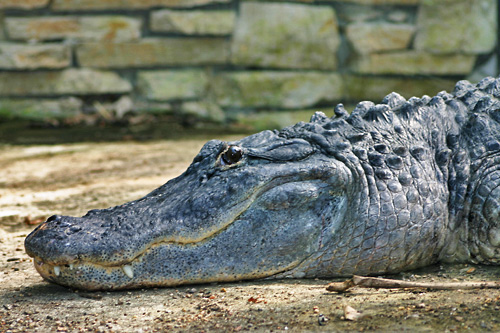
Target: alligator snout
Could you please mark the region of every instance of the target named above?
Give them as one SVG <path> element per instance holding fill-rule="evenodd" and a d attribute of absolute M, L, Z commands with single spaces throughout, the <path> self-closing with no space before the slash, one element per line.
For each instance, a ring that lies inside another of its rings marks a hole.
<path fill-rule="evenodd" d="M 37 227 L 34 231 L 28 238 L 32 238 L 38 231 L 43 230 L 47 230 L 53 228 L 57 228 L 73 226 L 72 225 L 69 221 L 70 217 L 65 217 L 61 215 L 52 215 L 43 223 Z"/>
<path fill-rule="evenodd" d="M 51 262 L 50 253 L 54 256 L 56 254 L 54 250 L 58 248 L 54 243 L 61 243 L 71 235 L 79 232 L 83 229 L 78 223 L 75 218 L 67 216 L 57 215 L 53 215 L 35 229 L 25 240 L 25 246 L 27 253 L 35 258 L 37 253 L 45 253 L 49 255 L 45 259 Z M 47 248 L 51 248 L 51 251 L 46 251 Z"/>
<path fill-rule="evenodd" d="M 72 242 L 68 237 L 82 231 L 82 227 L 78 223 L 77 219 L 72 217 L 59 215 L 54 215 L 49 217 L 46 221 L 37 227 L 25 240 L 25 248 L 27 253 L 34 258 L 35 267 L 41 276 L 48 280 L 52 280 L 61 274 L 61 267 L 69 268 L 73 269 L 73 266 L 78 256 L 72 251 L 68 251 L 72 246 Z M 42 259 L 39 255 L 40 252 L 44 254 Z"/>

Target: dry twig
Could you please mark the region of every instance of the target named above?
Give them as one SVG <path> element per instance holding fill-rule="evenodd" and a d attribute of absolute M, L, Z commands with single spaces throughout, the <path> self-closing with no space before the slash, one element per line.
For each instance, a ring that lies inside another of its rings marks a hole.
<path fill-rule="evenodd" d="M 335 282 L 328 284 L 327 289 L 328 291 L 339 292 L 344 292 L 355 286 L 365 288 L 425 288 L 435 290 L 447 290 L 470 289 L 500 288 L 500 281 L 470 282 L 415 282 L 391 279 L 380 278 L 372 277 L 354 276 L 350 279 L 342 282 Z"/>

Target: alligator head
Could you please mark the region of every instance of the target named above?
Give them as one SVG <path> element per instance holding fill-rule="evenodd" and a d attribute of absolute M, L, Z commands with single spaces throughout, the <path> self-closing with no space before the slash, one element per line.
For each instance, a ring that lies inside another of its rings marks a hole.
<path fill-rule="evenodd" d="M 318 146 L 307 140 L 268 130 L 234 142 L 227 143 L 215 140 L 207 142 L 184 173 L 140 199 L 107 209 L 89 211 L 84 217 L 53 216 L 39 226 L 26 238 L 25 247 L 28 254 L 33 257 L 36 269 L 46 280 L 70 287 L 92 290 L 163 286 L 221 281 L 230 281 L 278 276 L 283 273 L 298 276 L 306 275 L 309 260 L 323 247 L 330 242 L 346 219 L 351 219 L 360 192 L 352 183 L 351 171 L 345 164 L 324 154 Z"/>

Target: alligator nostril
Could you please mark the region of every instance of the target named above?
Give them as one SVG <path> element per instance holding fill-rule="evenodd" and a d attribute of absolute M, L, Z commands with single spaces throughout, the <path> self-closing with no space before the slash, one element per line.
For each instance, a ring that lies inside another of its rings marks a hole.
<path fill-rule="evenodd" d="M 65 217 L 61 215 L 52 215 L 54 216 L 50 216 L 47 220 L 46 223 L 50 223 L 52 227 L 69 227 L 73 225 L 69 222 L 68 223 L 68 219 L 65 219 Z"/>
<path fill-rule="evenodd" d="M 53 215 L 49 217 L 46 222 L 55 222 L 60 221 L 61 217 L 60 215 Z"/>

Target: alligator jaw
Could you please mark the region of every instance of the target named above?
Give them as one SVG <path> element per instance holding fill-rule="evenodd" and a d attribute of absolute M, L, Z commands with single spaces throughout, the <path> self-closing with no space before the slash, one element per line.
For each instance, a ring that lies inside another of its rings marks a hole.
<path fill-rule="evenodd" d="M 100 266 L 88 263 L 74 264 L 68 264 L 57 266 L 46 263 L 37 258 L 34 261 L 34 265 L 37 271 L 45 280 L 62 285 L 79 289 L 92 290 L 105 290 L 130 288 L 134 287 L 133 279 L 134 277 L 134 265 L 130 263 L 119 266 L 109 267 Z M 85 279 L 85 274 L 91 271 L 95 272 L 99 271 L 101 275 L 110 277 L 124 275 L 120 278 L 126 282 L 118 287 L 115 283 L 107 285 L 103 283 Z M 141 285 L 144 286 L 143 282 Z"/>
<path fill-rule="evenodd" d="M 54 266 L 35 259 L 34 265 L 38 273 L 47 281 L 71 288 L 91 291 L 108 290 L 118 290 L 138 288 L 161 287 L 169 287 L 187 284 L 193 284 L 200 283 L 240 281 L 248 278 L 235 276 L 229 277 L 222 281 L 219 276 L 208 280 L 204 279 L 188 281 L 175 279 L 170 279 L 143 281 L 138 282 L 133 279 L 136 274 L 133 263 L 114 267 L 107 267 L 90 264 L 72 264 L 60 266 Z M 104 283 L 84 278 L 85 274 L 91 271 L 95 272 L 99 271 L 101 275 L 109 277 L 109 283 Z M 253 279 L 264 278 L 282 272 L 271 272 L 270 274 L 263 273 L 250 277 Z M 298 263 L 298 262 L 283 269 L 283 271 L 293 269 Z M 118 279 L 122 281 L 120 284 L 117 283 Z"/>

